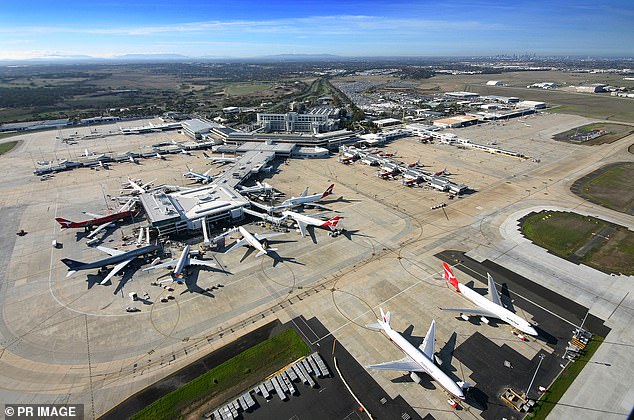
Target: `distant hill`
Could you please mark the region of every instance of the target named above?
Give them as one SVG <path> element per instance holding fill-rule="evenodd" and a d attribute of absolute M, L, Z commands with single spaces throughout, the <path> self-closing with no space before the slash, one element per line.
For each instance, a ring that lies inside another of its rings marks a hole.
<path fill-rule="evenodd" d="M 171 53 L 163 54 L 160 53 L 156 54 L 127 54 L 113 57 L 112 59 L 117 60 L 188 60 L 192 58 L 190 57 L 179 54 L 169 54 Z"/>

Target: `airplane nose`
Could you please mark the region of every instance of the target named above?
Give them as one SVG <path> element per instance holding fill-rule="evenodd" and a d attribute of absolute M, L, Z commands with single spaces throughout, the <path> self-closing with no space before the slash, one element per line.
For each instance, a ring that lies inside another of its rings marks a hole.
<path fill-rule="evenodd" d="M 533 326 L 529 326 L 527 329 L 528 334 L 535 336 L 538 336 L 538 333 Z"/>

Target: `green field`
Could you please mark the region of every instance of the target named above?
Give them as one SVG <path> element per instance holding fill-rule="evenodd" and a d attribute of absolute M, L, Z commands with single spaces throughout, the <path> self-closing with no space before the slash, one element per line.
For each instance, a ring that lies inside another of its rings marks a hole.
<path fill-rule="evenodd" d="M 203 374 L 187 384 L 161 398 L 134 415 L 131 419 L 135 420 L 146 419 L 150 420 L 183 418 L 204 404 L 211 402 L 218 405 L 245 390 L 250 388 L 267 377 L 293 361 L 307 354 L 311 351 L 294 330 L 289 329 L 245 351 Z"/>
<path fill-rule="evenodd" d="M 529 240 L 563 258 L 575 263 L 581 263 L 605 272 L 619 274 L 634 275 L 634 233 L 623 227 L 592 217 L 584 216 L 574 213 L 545 211 L 527 215 L 522 221 L 522 232 Z"/>
<path fill-rule="evenodd" d="M 591 238 L 593 233 L 598 233 L 607 223 L 597 219 L 573 213 L 555 212 L 548 211 L 527 216 L 523 221 L 522 226 L 522 233 L 528 238 L 536 244 L 551 251 L 556 254 L 564 258 L 568 258 L 579 248 Z"/>
<path fill-rule="evenodd" d="M 247 84 L 234 84 L 227 86 L 225 90 L 226 94 L 231 96 L 246 95 L 252 94 L 259 93 L 272 88 L 272 84 L 268 83 L 251 83 Z"/>
<path fill-rule="evenodd" d="M 577 360 L 568 364 L 558 377 L 538 401 L 534 407 L 531 413 L 527 415 L 527 418 L 539 420 L 545 419 L 555 406 L 575 379 L 578 376 L 600 346 L 604 338 L 595 335 L 585 348 L 585 355 Z"/>
<path fill-rule="evenodd" d="M 1 155 L 8 152 L 14 148 L 18 143 L 18 141 L 9 141 L 11 142 L 0 143 L 0 155 Z"/>
<path fill-rule="evenodd" d="M 572 192 L 592 202 L 623 213 L 634 215 L 634 179 L 634 163 L 630 162 L 622 162 L 603 167 L 591 173 L 576 181 L 571 187 Z"/>

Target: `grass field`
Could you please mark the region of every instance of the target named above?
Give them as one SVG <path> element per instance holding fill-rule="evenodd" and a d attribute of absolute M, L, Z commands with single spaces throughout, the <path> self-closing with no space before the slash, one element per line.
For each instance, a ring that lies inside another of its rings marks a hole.
<path fill-rule="evenodd" d="M 623 227 L 596 218 L 580 215 L 575 213 L 544 211 L 543 212 L 530 214 L 523 219 L 521 228 L 524 236 L 535 243 L 559 256 L 575 263 L 581 263 L 605 272 L 619 274 L 634 275 L 634 233 Z"/>
<path fill-rule="evenodd" d="M 595 123 L 582 126 L 557 134 L 553 137 L 555 140 L 571 142 L 576 144 L 593 145 L 611 143 L 634 133 L 634 127 L 620 124 L 600 123 Z M 571 140 L 570 137 L 576 134 L 586 134 L 593 130 L 603 130 L 607 133 L 597 138 L 582 142 Z"/>
<path fill-rule="evenodd" d="M 541 420 L 545 419 L 565 393 L 565 392 L 587 364 L 602 343 L 604 338 L 595 335 L 585 348 L 585 355 L 576 361 L 569 363 L 549 388 L 538 401 L 531 412 L 526 418 Z"/>
<path fill-rule="evenodd" d="M 234 84 L 227 86 L 225 90 L 226 94 L 231 96 L 246 95 L 252 94 L 259 93 L 272 88 L 272 84 L 266 83 L 251 83 L 247 84 Z"/>
<path fill-rule="evenodd" d="M 634 103 L 631 99 L 614 97 L 603 94 L 587 94 L 567 92 L 559 90 L 530 89 L 526 88 L 486 86 L 467 84 L 464 89 L 482 95 L 490 95 L 513 96 L 526 100 L 532 100 L 545 102 L 552 107 L 548 112 L 553 112 L 580 115 L 585 117 L 626 122 L 634 123 Z M 503 80 L 502 76 L 496 79 Z"/>
<path fill-rule="evenodd" d="M 593 172 L 576 181 L 571 188 L 572 192 L 592 202 L 614 210 L 628 214 L 634 215 L 634 179 L 634 163 L 630 162 L 623 162 L 610 165 Z"/>
<path fill-rule="evenodd" d="M 0 143 L 0 155 L 1 155 L 8 152 L 14 148 L 18 143 L 18 141 L 9 141 L 11 142 Z"/>
<path fill-rule="evenodd" d="M 607 226 L 607 223 L 594 218 L 580 215 L 575 213 L 553 212 L 548 211 L 527 216 L 522 223 L 522 231 L 524 235 L 538 245 L 547 249 L 564 258 L 568 258 L 579 248 L 589 240 L 591 239 L 593 233 L 597 233 L 603 228 Z"/>
<path fill-rule="evenodd" d="M 200 376 L 187 384 L 156 401 L 133 416 L 133 420 L 145 419 L 150 420 L 183 418 L 190 414 L 203 404 L 208 403 L 218 405 L 245 390 L 253 386 L 265 378 L 291 362 L 309 353 L 310 349 L 301 339 L 294 330 L 289 329 L 243 352 Z"/>

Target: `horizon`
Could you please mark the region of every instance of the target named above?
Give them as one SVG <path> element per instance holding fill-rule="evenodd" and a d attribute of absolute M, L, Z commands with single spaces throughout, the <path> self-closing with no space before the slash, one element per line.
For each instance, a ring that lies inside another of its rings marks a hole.
<path fill-rule="evenodd" d="M 276 1 L 273 5 L 249 0 L 240 0 L 220 5 L 197 2 L 182 8 L 166 0 L 143 0 L 130 4 L 117 0 L 96 4 L 70 0 L 61 8 L 41 0 L 26 0 L 20 3 L 4 5 L 0 21 L 0 60 L 56 59 L 60 58 L 120 58 L 127 55 L 182 55 L 186 58 L 247 59 L 280 55 L 333 55 L 346 58 L 399 57 L 407 58 L 438 57 L 481 57 L 523 55 L 535 55 L 541 57 L 634 57 L 634 33 L 630 27 L 634 19 L 634 5 L 627 1 L 612 0 L 598 7 L 593 2 L 556 2 L 541 6 L 529 1 L 519 1 L 512 5 L 499 5 L 492 1 L 398 1 L 389 5 L 373 0 L 356 0 L 346 3 L 346 11 L 341 11 L 341 3 L 330 0 L 307 2 Z"/>

